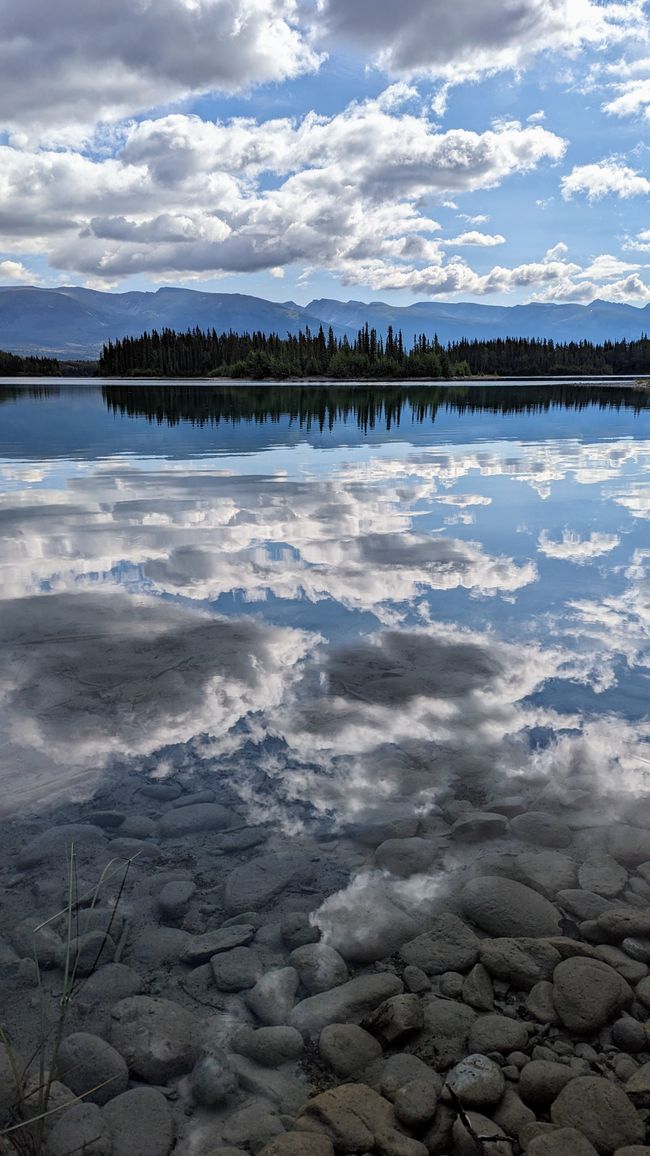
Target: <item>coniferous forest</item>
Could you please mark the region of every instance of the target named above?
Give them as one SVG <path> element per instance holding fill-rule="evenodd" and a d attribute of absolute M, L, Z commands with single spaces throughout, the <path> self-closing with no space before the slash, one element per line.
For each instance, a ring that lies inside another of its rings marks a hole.
<path fill-rule="evenodd" d="M 385 339 L 366 325 L 353 340 L 336 337 L 331 327 L 326 335 L 322 327 L 315 334 L 308 329 L 283 338 L 276 334 L 203 331 L 199 328 L 180 333 L 169 329 L 149 331 L 136 338 L 129 337 L 104 345 L 97 368 L 101 376 L 138 377 L 223 377 L 253 380 L 322 377 L 345 380 L 364 379 L 442 379 L 480 376 L 519 377 L 583 374 L 612 375 L 641 375 L 650 373 L 650 339 L 645 335 L 636 341 L 605 342 L 599 345 L 588 341 L 557 343 L 551 340 L 512 338 L 485 340 L 461 340 L 445 345 L 423 334 L 415 338 L 411 347 L 406 349 L 401 334 L 389 329 Z"/>

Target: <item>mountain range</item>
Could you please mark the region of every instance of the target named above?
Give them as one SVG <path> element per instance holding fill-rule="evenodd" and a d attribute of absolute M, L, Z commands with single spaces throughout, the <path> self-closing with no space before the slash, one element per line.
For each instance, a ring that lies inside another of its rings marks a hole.
<path fill-rule="evenodd" d="M 0 348 L 21 354 L 38 354 L 70 359 L 95 359 L 105 342 L 127 336 L 138 336 L 145 330 L 168 328 L 183 331 L 196 326 L 218 330 L 277 332 L 281 337 L 305 328 L 332 327 L 337 337 L 352 336 L 367 322 L 385 337 L 389 325 L 401 332 L 408 347 L 417 333 L 436 334 L 443 343 L 463 338 L 531 337 L 558 341 L 586 339 L 598 343 L 606 340 L 637 339 L 650 330 L 650 303 L 643 308 L 598 299 L 587 305 L 534 303 L 526 305 L 499 306 L 462 302 L 420 302 L 400 308 L 386 303 L 317 299 L 302 307 L 291 301 L 280 303 L 244 294 L 204 292 L 177 287 L 165 287 L 153 292 L 108 293 L 79 287 L 0 287 Z"/>

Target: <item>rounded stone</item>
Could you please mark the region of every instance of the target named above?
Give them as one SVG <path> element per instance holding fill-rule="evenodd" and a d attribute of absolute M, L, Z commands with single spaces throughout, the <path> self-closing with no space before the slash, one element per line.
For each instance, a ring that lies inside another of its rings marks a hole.
<path fill-rule="evenodd" d="M 503 1136 L 503 1139 L 493 1140 L 482 1145 L 484 1156 L 512 1156 L 513 1148 L 502 1129 L 490 1119 L 476 1112 L 472 1111 L 466 1114 L 473 1132 L 469 1131 L 459 1116 L 454 1123 L 452 1133 L 454 1146 L 453 1150 L 454 1156 L 477 1156 L 480 1151 L 474 1139 L 474 1135 L 496 1137 Z"/>
<path fill-rule="evenodd" d="M 161 914 L 165 919 L 177 920 L 182 918 L 187 911 L 192 898 L 196 891 L 196 885 L 191 881 L 178 880 L 167 883 L 160 892 L 158 898 L 158 903 Z"/>
<path fill-rule="evenodd" d="M 375 851 L 375 864 L 381 869 L 401 878 L 406 878 L 414 874 L 425 872 L 431 867 L 440 852 L 439 844 L 434 841 L 417 837 L 406 839 L 392 839 L 384 841 Z"/>
<path fill-rule="evenodd" d="M 533 1060 L 522 1068 L 520 1076 L 519 1093 L 524 1101 L 534 1107 L 544 1108 L 554 1100 L 574 1075 L 573 1071 L 568 1065 L 542 1060 Z"/>
<path fill-rule="evenodd" d="M 613 1019 L 632 999 L 632 992 L 629 986 L 613 968 L 599 960 L 577 957 L 573 957 L 562 961 L 556 968 L 553 977 L 553 1003 L 562 1023 L 571 1031 L 587 1035 L 595 1032 Z"/>
<path fill-rule="evenodd" d="M 469 1032 L 468 1046 L 471 1053 L 487 1054 L 493 1052 L 499 1052 L 503 1054 L 525 1049 L 528 1044 L 528 1033 L 524 1024 L 518 1021 L 502 1015 L 493 1014 L 479 1017 L 472 1025 Z"/>
<path fill-rule="evenodd" d="M 254 987 L 262 975 L 262 965 L 258 954 L 251 948 L 242 946 L 215 955 L 211 958 L 210 963 L 215 984 L 221 991 L 236 992 Z"/>
<path fill-rule="evenodd" d="M 98 1036 L 84 1032 L 70 1034 L 61 1042 L 57 1058 L 57 1078 L 77 1095 L 83 1096 L 83 1100 L 100 1106 L 127 1090 L 128 1085 L 128 1069 L 124 1058 L 109 1044 Z"/>
<path fill-rule="evenodd" d="M 438 1094 L 436 1085 L 431 1077 L 422 1077 L 411 1081 L 400 1088 L 394 1096 L 393 1102 L 396 1118 L 409 1129 L 418 1129 L 430 1122 L 436 1114 Z"/>
<path fill-rule="evenodd" d="M 190 1087 L 194 1101 L 201 1106 L 213 1106 L 220 1103 L 237 1090 L 239 1078 L 232 1068 L 227 1055 L 222 1049 L 216 1049 L 209 1055 L 204 1057 L 197 1062 L 190 1075 Z"/>
<path fill-rule="evenodd" d="M 233 1040 L 233 1049 L 262 1066 L 274 1067 L 299 1058 L 304 1048 L 303 1038 L 297 1030 L 288 1026 L 269 1026 L 258 1029 L 244 1028 Z"/>
<path fill-rule="evenodd" d="M 560 848 L 568 847 L 573 839 L 570 829 L 555 816 L 547 812 L 539 811 L 530 811 L 513 817 L 510 823 L 511 833 L 518 838 L 541 847 Z"/>
<path fill-rule="evenodd" d="M 632 1054 L 637 1054 L 647 1048 L 648 1041 L 644 1025 L 631 1016 L 625 1016 L 613 1023 L 611 1031 L 613 1044 L 622 1051 Z"/>
<path fill-rule="evenodd" d="M 145 1081 L 163 1085 L 167 1080 L 192 1068 L 198 1057 L 201 1041 L 201 1023 L 191 1012 L 171 1001 L 143 996 L 134 996 L 121 1001 L 111 1009 L 111 1044 L 124 1058 L 131 1072 Z"/>
<path fill-rule="evenodd" d="M 112 1136 L 112 1156 L 169 1156 L 174 1142 L 174 1127 L 171 1109 L 164 1095 L 156 1088 L 134 1088 L 113 1099 L 103 1108 L 103 1115 Z"/>
<path fill-rule="evenodd" d="M 625 1144 L 638 1144 L 644 1142 L 645 1132 L 643 1121 L 622 1089 L 603 1077 L 579 1077 L 569 1082 L 551 1106 L 551 1118 L 554 1123 L 567 1127 L 575 1127 L 586 1137 L 603 1156 L 610 1156 Z"/>
<path fill-rule="evenodd" d="M 482 1054 L 474 1054 L 468 1056 L 453 1068 L 447 1075 L 447 1084 L 465 1108 L 479 1108 L 497 1103 L 501 1098 L 505 1089 L 505 1079 L 500 1067 L 492 1060 Z"/>
<path fill-rule="evenodd" d="M 341 1077 L 359 1076 L 371 1063 L 382 1055 L 382 1047 L 374 1036 L 360 1027 L 353 1024 L 332 1024 L 323 1029 L 319 1038 L 319 1051 L 324 1060 Z"/>
<path fill-rule="evenodd" d="M 478 961 L 479 941 L 474 931 L 453 913 L 445 911 L 433 916 L 429 921 L 428 930 L 403 945 L 400 951 L 401 956 L 406 964 L 418 967 L 428 975 L 438 975 L 450 971 L 465 971 Z"/>
<path fill-rule="evenodd" d="M 48 1133 L 46 1144 L 47 1156 L 69 1156 L 73 1153 L 82 1153 L 86 1156 L 112 1156 L 113 1145 L 109 1127 L 99 1107 L 91 1103 L 79 1103 L 60 1113 L 56 1113 L 53 1125 Z"/>
<path fill-rule="evenodd" d="M 464 912 L 482 930 L 495 937 L 543 937 L 557 935 L 561 929 L 561 918 L 558 909 L 539 893 L 516 881 L 498 876 L 482 876 L 469 881 L 462 890 L 461 899 Z"/>
<path fill-rule="evenodd" d="M 290 963 L 297 971 L 302 984 L 310 993 L 314 993 L 326 991 L 348 980 L 349 976 L 347 965 L 338 952 L 323 942 L 305 944 L 291 952 Z"/>
<path fill-rule="evenodd" d="M 478 812 L 470 811 L 460 816 L 452 825 L 450 834 L 453 839 L 463 842 L 481 842 L 488 839 L 499 838 L 503 837 L 508 831 L 508 820 L 504 815 L 490 812 Z"/>

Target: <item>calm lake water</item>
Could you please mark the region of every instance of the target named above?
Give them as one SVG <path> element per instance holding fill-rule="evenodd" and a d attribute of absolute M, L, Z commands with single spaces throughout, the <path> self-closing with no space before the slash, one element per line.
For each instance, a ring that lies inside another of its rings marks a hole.
<path fill-rule="evenodd" d="M 272 817 L 290 833 L 313 821 L 332 827 L 351 822 L 379 801 L 425 808 L 460 781 L 481 801 L 511 778 L 513 794 L 532 782 L 540 796 L 580 790 L 611 797 L 637 790 L 650 773 L 650 398 L 622 389 L 493 386 L 446 390 L 432 387 L 206 386 L 43 381 L 0 386 L 0 729 L 3 809 L 89 794 L 103 778 L 136 768 L 159 776 L 196 766 L 230 780 L 253 822 Z"/>

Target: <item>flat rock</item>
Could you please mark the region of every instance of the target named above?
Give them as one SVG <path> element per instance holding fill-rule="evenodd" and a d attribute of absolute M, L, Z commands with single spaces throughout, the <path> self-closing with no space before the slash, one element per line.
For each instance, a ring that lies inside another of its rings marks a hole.
<path fill-rule="evenodd" d="M 621 905 L 606 910 L 596 917 L 597 926 L 603 937 L 608 940 L 618 941 L 630 936 L 643 936 L 650 935 L 650 912 L 645 908 L 636 908 L 625 905 Z"/>
<path fill-rule="evenodd" d="M 557 934 L 560 930 L 560 913 L 547 899 L 531 889 L 513 880 L 497 876 L 484 876 L 468 881 L 460 896 L 465 915 L 484 931 L 495 937 L 543 937 Z"/>
<path fill-rule="evenodd" d="M 174 1126 L 171 1109 L 165 1097 L 159 1090 L 152 1088 L 134 1088 L 113 1099 L 103 1108 L 103 1116 L 108 1126 L 112 1140 L 112 1156 L 169 1156 L 174 1142 Z"/>
<path fill-rule="evenodd" d="M 406 839 L 388 839 L 378 846 L 375 852 L 375 860 L 377 867 L 394 875 L 401 878 L 406 878 L 414 874 L 425 872 L 430 868 L 440 853 L 440 846 L 438 842 L 416 837 Z"/>
<path fill-rule="evenodd" d="M 224 1141 L 231 1145 L 236 1145 L 255 1152 L 285 1132 L 284 1126 L 278 1115 L 268 1103 L 261 1096 L 256 1102 L 250 1103 L 229 1115 L 223 1127 L 222 1133 Z"/>
<path fill-rule="evenodd" d="M 163 1084 L 169 1079 L 192 1068 L 198 1056 L 202 1039 L 201 1024 L 195 1015 L 171 1001 L 143 996 L 134 996 L 118 1002 L 111 1011 L 111 1043 L 124 1059 L 134 1075 L 150 1083 Z"/>
<path fill-rule="evenodd" d="M 522 840 L 541 847 L 558 848 L 564 848 L 570 846 L 572 839 L 572 834 L 568 826 L 551 813 L 542 811 L 530 811 L 513 817 L 510 823 L 511 833 Z"/>
<path fill-rule="evenodd" d="M 508 982 L 514 987 L 529 991 L 539 980 L 551 980 L 555 968 L 561 961 L 561 955 L 555 948 L 542 939 L 534 939 L 529 937 L 513 938 L 504 937 L 496 939 L 485 939 L 480 942 L 480 961 L 491 975 Z"/>
<path fill-rule="evenodd" d="M 416 835 L 420 821 L 411 803 L 406 802 L 384 802 L 368 809 L 345 827 L 347 833 L 368 846 L 376 847 L 387 840 L 397 838 L 410 838 Z"/>
<path fill-rule="evenodd" d="M 632 992 L 629 986 L 614 969 L 598 960 L 574 957 L 563 961 L 556 967 L 553 978 L 553 1002 L 560 1020 L 569 1030 L 582 1034 L 592 1034 L 609 1022 L 632 1000 Z"/>
<path fill-rule="evenodd" d="M 393 1106 L 365 1084 L 345 1084 L 325 1092 L 311 1100 L 295 1125 L 296 1130 L 326 1134 L 333 1143 L 336 1150 L 344 1152 L 363 1152 L 376 1149 L 389 1156 L 427 1156 L 427 1149 L 423 1144 L 400 1133 L 397 1129 Z"/>
<path fill-rule="evenodd" d="M 159 823 L 159 832 L 162 837 L 172 838 L 203 831 L 220 831 L 233 826 L 236 822 L 236 817 L 233 812 L 217 803 L 199 803 L 180 808 L 175 808 L 165 812 L 161 817 Z"/>
<path fill-rule="evenodd" d="M 255 928 L 249 924 L 237 924 L 232 926 L 220 928 L 214 931 L 208 931 L 201 935 L 192 936 L 191 940 L 187 942 L 181 956 L 182 961 L 190 965 L 195 966 L 208 962 L 213 956 L 219 953 L 228 951 L 234 948 L 248 945 L 255 936 Z"/>
<path fill-rule="evenodd" d="M 291 883 L 313 877 L 316 868 L 307 855 L 299 853 L 265 854 L 235 868 L 228 877 L 225 884 L 224 901 L 227 910 L 232 913 L 237 913 L 251 910 L 256 911 L 265 907 L 281 894 Z"/>
<path fill-rule="evenodd" d="M 402 958 L 406 964 L 417 966 L 428 975 L 437 975 L 449 971 L 465 971 L 477 962 L 479 954 L 479 941 L 475 932 L 451 912 L 441 912 L 430 918 L 428 930 L 403 945 L 400 951 Z"/>
<path fill-rule="evenodd" d="M 333 1023 L 358 1023 L 371 1013 L 376 1007 L 391 996 L 401 993 L 402 983 L 392 972 L 364 974 L 328 991 L 311 996 L 297 1004 L 290 1013 L 289 1023 L 304 1035 L 317 1035 L 326 1026 Z"/>
<path fill-rule="evenodd" d="M 578 1077 L 566 1085 L 551 1106 L 551 1118 L 553 1122 L 565 1127 L 575 1127 L 591 1142 L 599 1153 L 609 1156 L 624 1145 L 644 1143 L 645 1128 L 641 1118 L 622 1089 L 608 1080 L 600 1077 Z"/>

